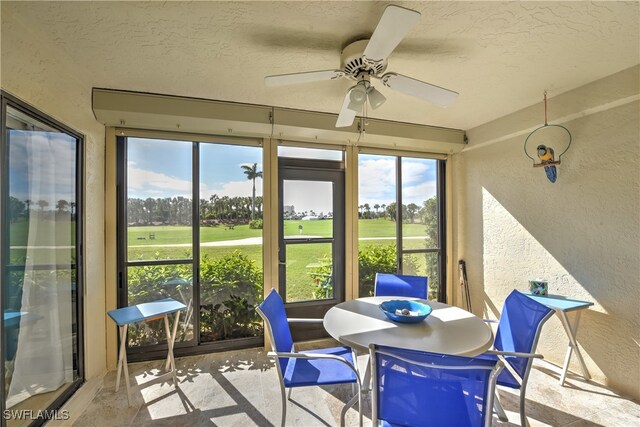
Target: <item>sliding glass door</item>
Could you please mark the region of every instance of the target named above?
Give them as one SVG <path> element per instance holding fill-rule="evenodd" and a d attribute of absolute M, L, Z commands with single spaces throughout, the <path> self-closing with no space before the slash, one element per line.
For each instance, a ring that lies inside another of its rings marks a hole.
<path fill-rule="evenodd" d="M 2 102 L 2 240 L 1 285 L 2 307 L 2 363 L 3 418 L 8 427 L 42 423 L 46 419 L 37 417 L 40 411 L 58 407 L 81 383 L 83 378 L 82 362 L 81 251 L 81 179 L 82 139 L 80 135 L 3 93 Z"/>
<path fill-rule="evenodd" d="M 163 298 L 174 298 L 188 307 L 181 319 L 176 340 L 176 354 L 193 352 L 195 347 L 224 348 L 262 343 L 262 323 L 254 308 L 261 301 L 263 293 L 262 262 L 262 149 L 257 143 L 253 145 L 129 136 L 118 138 L 119 204 L 119 306 L 128 306 Z M 162 355 L 166 346 L 164 325 L 157 320 L 130 326 L 128 336 L 128 348 L 132 361 Z"/>

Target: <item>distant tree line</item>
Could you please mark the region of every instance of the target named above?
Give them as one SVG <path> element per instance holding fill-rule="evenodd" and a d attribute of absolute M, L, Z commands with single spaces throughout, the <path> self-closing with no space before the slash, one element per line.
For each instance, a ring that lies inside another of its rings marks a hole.
<path fill-rule="evenodd" d="M 70 216 L 75 219 L 76 209 L 76 203 L 61 199 L 57 201 L 53 207 L 50 207 L 49 201 L 43 199 L 35 201 L 28 199 L 22 200 L 10 195 L 8 204 L 9 212 L 9 219 L 10 223 L 14 223 L 19 220 L 28 218 L 31 213 L 35 212 L 41 217 L 49 217 L 53 219 L 59 216 Z"/>
<path fill-rule="evenodd" d="M 142 199 L 138 198 L 129 198 L 127 204 L 127 221 L 129 225 L 192 225 L 192 201 L 188 198 L 179 196 L 177 197 L 153 198 Z M 212 225 L 218 223 L 248 223 L 252 217 L 252 203 L 255 210 L 254 219 L 262 219 L 263 200 L 261 196 L 256 197 L 254 203 L 252 197 L 239 197 L 219 196 L 215 194 L 208 199 L 200 199 L 199 210 L 201 225 Z"/>
<path fill-rule="evenodd" d="M 414 222 L 424 223 L 430 219 L 430 216 L 437 215 L 436 208 L 436 198 L 435 196 L 423 202 L 422 207 L 414 203 L 406 204 L 402 204 L 402 221 L 406 223 L 416 223 Z M 375 204 L 372 206 L 368 203 L 359 206 L 359 218 L 366 219 L 387 218 L 395 222 L 397 214 L 397 204 L 393 202 L 387 205 L 385 204 Z"/>
<path fill-rule="evenodd" d="M 248 223 L 253 220 L 262 219 L 262 211 L 263 201 L 262 197 L 256 196 L 256 179 L 261 179 L 263 175 L 262 171 L 259 172 L 257 162 L 250 165 L 241 165 L 242 170 L 248 180 L 252 182 L 252 197 L 234 197 L 213 195 L 208 199 L 200 199 L 199 208 L 200 221 L 202 225 L 215 225 L 219 223 Z M 131 225 L 154 225 L 158 224 L 173 225 L 192 225 L 192 200 L 178 195 L 179 197 L 151 198 L 142 199 L 138 198 L 129 198 L 127 202 L 127 222 Z"/>

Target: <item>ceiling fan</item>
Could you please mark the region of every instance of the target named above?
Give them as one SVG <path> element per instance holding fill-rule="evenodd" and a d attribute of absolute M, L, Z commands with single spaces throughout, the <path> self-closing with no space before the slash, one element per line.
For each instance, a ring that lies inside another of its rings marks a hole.
<path fill-rule="evenodd" d="M 371 83 L 371 78 L 378 79 L 387 87 L 400 92 L 432 103 L 444 107 L 450 106 L 457 97 L 458 93 L 444 88 L 392 72 L 385 73 L 388 63 L 387 58 L 420 19 L 420 12 L 389 4 L 385 10 L 371 38 L 357 41 L 350 44 L 343 49 L 341 56 L 342 69 L 316 71 L 266 76 L 265 83 L 269 87 L 328 80 L 337 80 L 343 78 L 355 80 L 356 84 L 347 90 L 335 127 L 344 127 L 351 126 L 356 116 L 362 110 L 367 98 L 373 110 L 382 105 L 386 99 Z"/>

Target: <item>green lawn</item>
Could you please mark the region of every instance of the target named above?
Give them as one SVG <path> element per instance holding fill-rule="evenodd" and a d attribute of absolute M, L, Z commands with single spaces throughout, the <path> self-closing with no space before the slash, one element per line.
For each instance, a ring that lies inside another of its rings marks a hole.
<path fill-rule="evenodd" d="M 29 221 L 23 219 L 11 224 L 9 230 L 9 263 L 23 263 L 26 257 L 27 246 L 38 247 L 31 249 L 30 261 L 36 264 L 50 264 L 54 258 L 58 263 L 72 262 L 75 249 L 75 221 L 64 220 L 38 219 L 37 213 L 32 213 Z M 30 227 L 33 232 L 29 236 Z"/>
<path fill-rule="evenodd" d="M 56 220 L 46 219 L 38 220 L 37 215 L 32 214 L 30 219 L 33 224 L 31 224 L 32 231 L 38 231 L 29 237 L 30 221 L 23 219 L 10 224 L 9 235 L 10 246 L 25 246 L 29 244 L 36 246 L 75 245 L 75 221 L 65 221 L 60 219 Z M 30 243 L 29 238 L 32 239 Z"/>
<path fill-rule="evenodd" d="M 129 260 L 176 259 L 191 257 L 191 227 L 185 226 L 128 227 L 129 249 Z M 288 245 L 287 268 L 287 299 L 291 301 L 308 299 L 312 297 L 313 283 L 309 265 L 315 264 L 326 255 L 330 255 L 330 244 L 325 244 Z M 395 244 L 395 239 L 374 239 L 379 237 L 386 238 L 395 236 L 395 223 L 386 219 L 359 220 L 359 236 L 368 240 L 361 240 L 360 246 Z M 237 225 L 232 229 L 222 226 L 201 228 L 201 242 L 221 242 L 240 239 L 262 237 L 262 230 L 250 230 L 248 225 Z M 262 246 L 258 244 L 233 246 L 229 245 L 215 246 L 201 246 L 201 254 L 214 259 L 227 255 L 236 250 L 252 259 L 258 266 L 262 267 Z M 285 235 L 299 236 L 299 225 L 302 225 L 302 236 L 332 236 L 332 220 L 303 221 L 297 220 L 287 220 L 285 224 Z M 73 245 L 72 223 L 63 223 L 57 222 L 54 235 L 39 233 L 34 245 L 41 246 L 54 246 L 63 242 L 67 245 Z M 28 222 L 22 221 L 10 225 L 10 241 L 12 246 L 26 246 L 28 241 Z M 403 236 L 422 236 L 425 232 L 425 226 L 421 224 L 403 224 Z M 403 242 L 405 248 L 412 249 L 425 247 L 422 239 L 408 239 Z M 424 273 L 426 265 L 425 255 L 415 255 L 418 267 L 417 274 Z M 70 253 L 69 249 L 47 249 L 43 248 L 35 251 L 36 258 L 40 258 L 39 251 L 43 257 L 52 250 Z M 24 257 L 26 250 L 14 248 L 10 255 Z"/>
<path fill-rule="evenodd" d="M 190 246 L 173 247 L 153 246 L 151 245 L 190 244 L 190 227 L 165 226 L 163 227 L 129 227 L 130 242 L 129 259 L 135 260 L 191 258 Z M 312 266 L 325 256 L 329 256 L 331 249 L 329 243 L 319 244 L 288 245 L 287 262 L 287 300 L 297 301 L 311 299 L 314 285 L 310 274 Z M 378 237 L 395 237 L 395 223 L 385 219 L 375 220 L 360 220 L 359 225 L 360 238 L 374 238 L 360 241 L 360 246 L 373 245 L 386 245 L 395 244 L 395 239 L 374 239 Z M 222 226 L 201 228 L 201 242 L 219 242 L 261 236 L 262 230 L 250 230 L 247 225 L 237 225 L 232 231 Z M 221 258 L 237 250 L 251 259 L 262 268 L 262 246 L 258 244 L 253 245 L 227 246 L 201 246 L 201 254 L 213 259 Z M 331 236 L 332 220 L 320 221 L 285 221 L 285 235 L 298 235 L 298 225 L 303 224 L 303 235 Z M 421 224 L 403 224 L 404 236 L 423 236 L 426 228 Z M 414 274 L 426 274 L 427 260 L 425 255 L 411 255 L 417 268 Z M 424 248 L 424 239 L 408 239 L 403 242 L 406 249 Z M 148 239 L 149 233 L 155 233 L 155 239 Z M 141 236 L 147 237 L 143 240 L 137 240 Z"/>
<path fill-rule="evenodd" d="M 136 226 L 128 228 L 128 246 L 155 245 L 184 244 L 192 243 L 192 229 L 188 226 Z M 236 225 L 232 230 L 225 226 L 202 226 L 200 237 L 201 242 L 215 242 L 229 240 L 235 240 L 262 236 L 262 230 L 249 229 L 249 225 Z M 289 236 L 317 236 L 330 237 L 332 233 L 333 220 L 325 220 L 304 221 L 299 220 L 286 220 L 284 226 L 284 235 Z M 386 219 L 376 219 L 372 220 L 359 220 L 359 235 L 364 238 L 377 237 L 395 237 L 395 223 Z M 420 236 L 425 234 L 425 226 L 421 224 L 403 224 L 403 236 Z M 302 234 L 299 228 L 302 224 Z"/>

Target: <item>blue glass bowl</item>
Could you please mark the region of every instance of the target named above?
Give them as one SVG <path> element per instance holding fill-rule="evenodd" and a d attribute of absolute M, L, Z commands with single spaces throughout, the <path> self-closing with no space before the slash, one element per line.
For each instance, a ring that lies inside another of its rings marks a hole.
<path fill-rule="evenodd" d="M 425 319 L 432 311 L 432 308 L 428 305 L 417 301 L 405 300 L 391 300 L 383 302 L 379 306 L 380 308 L 389 319 L 395 322 L 404 323 L 418 323 Z M 416 315 L 405 315 L 396 313 L 397 310 L 402 310 L 406 309 L 412 312 L 416 313 Z"/>

